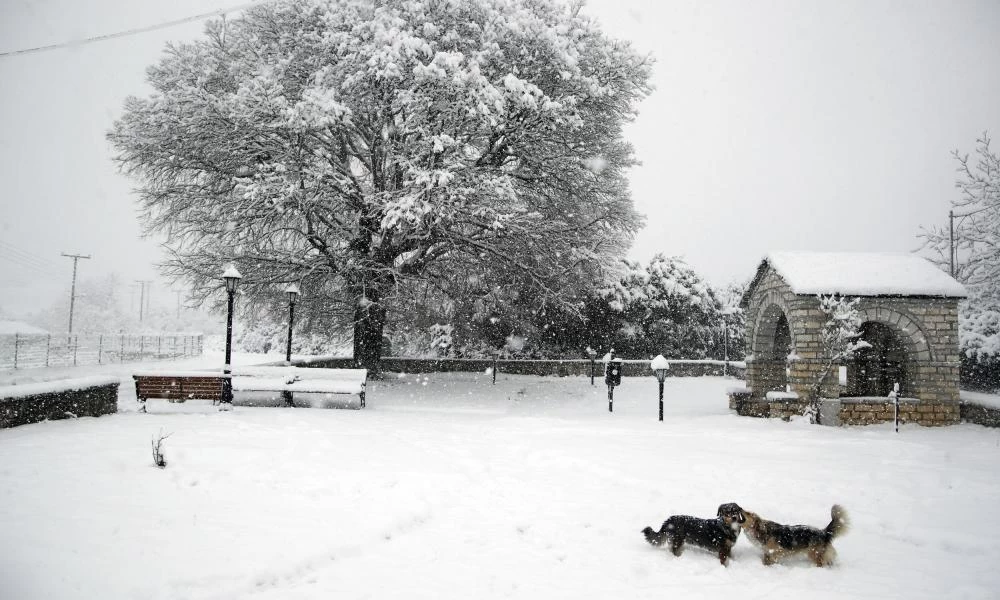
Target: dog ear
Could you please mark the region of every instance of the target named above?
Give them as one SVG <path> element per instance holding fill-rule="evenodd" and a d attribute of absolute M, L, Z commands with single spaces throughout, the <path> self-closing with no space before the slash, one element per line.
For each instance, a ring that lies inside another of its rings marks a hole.
<path fill-rule="evenodd" d="M 723 504 L 718 507 L 717 513 L 717 517 L 722 518 L 726 508 L 726 504 Z"/>

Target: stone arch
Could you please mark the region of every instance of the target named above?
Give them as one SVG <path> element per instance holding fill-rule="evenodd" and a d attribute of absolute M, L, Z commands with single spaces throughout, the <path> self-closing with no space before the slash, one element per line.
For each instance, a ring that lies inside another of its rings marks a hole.
<path fill-rule="evenodd" d="M 751 389 L 762 395 L 769 391 L 785 391 L 788 383 L 787 357 L 794 347 L 791 324 L 782 305 L 766 297 L 758 309 L 751 341 L 751 352 L 754 358 L 754 381 L 750 382 Z"/>
<path fill-rule="evenodd" d="M 934 354 L 933 349 L 929 341 L 930 337 L 924 325 L 915 317 L 904 312 L 884 306 L 859 308 L 859 312 L 863 322 L 874 322 L 887 326 L 904 344 L 909 358 L 925 362 L 934 361 Z"/>
<path fill-rule="evenodd" d="M 789 311 L 784 295 L 776 291 L 772 290 L 762 295 L 756 303 L 756 308 L 753 312 L 755 318 L 751 335 L 749 352 L 756 358 L 769 358 L 773 353 L 773 345 L 776 327 L 779 321 L 779 316 L 784 318 L 789 327 L 789 348 L 795 348 L 794 339 L 794 328 L 792 322 L 788 319 Z M 781 356 L 783 361 L 786 356 Z"/>
<path fill-rule="evenodd" d="M 858 311 L 863 321 L 861 328 L 862 339 L 871 343 L 873 347 L 858 351 L 847 363 L 847 396 L 886 396 L 894 382 L 899 382 L 901 395 L 913 395 L 915 391 L 914 377 L 919 364 L 934 360 L 934 352 L 924 325 L 913 315 L 884 306 L 862 307 Z"/>

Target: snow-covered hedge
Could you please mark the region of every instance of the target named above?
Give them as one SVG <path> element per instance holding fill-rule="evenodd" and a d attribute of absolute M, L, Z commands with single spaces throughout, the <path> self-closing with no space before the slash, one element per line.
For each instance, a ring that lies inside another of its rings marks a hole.
<path fill-rule="evenodd" d="M 0 387 L 0 428 L 5 428 L 48 420 L 53 420 L 86 416 L 99 416 L 116 412 L 118 393 L 120 382 L 117 377 L 88 377 L 75 379 Z"/>

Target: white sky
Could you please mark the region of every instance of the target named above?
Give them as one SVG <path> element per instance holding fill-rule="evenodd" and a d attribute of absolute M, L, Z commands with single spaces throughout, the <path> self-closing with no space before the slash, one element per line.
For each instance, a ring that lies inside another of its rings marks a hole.
<path fill-rule="evenodd" d="M 632 173 L 633 199 L 649 220 L 629 256 L 644 261 L 657 252 L 683 256 L 715 285 L 749 277 L 763 253 L 780 249 L 903 251 L 915 249 L 920 225 L 945 224 L 949 200 L 955 197 L 953 148 L 969 152 L 984 129 L 1000 137 L 1000 1 L 979 1 L 685 1 L 590 0 L 586 10 L 600 18 L 607 31 L 656 56 L 655 93 L 640 106 L 640 118 L 626 131 L 644 165 Z M 164 42 L 198 36 L 202 26 L 196 23 L 84 46 L 0 59 L 0 308 L 14 314 L 34 309 L 68 287 L 72 263 L 59 252 L 91 254 L 93 259 L 79 263 L 81 278 L 117 272 L 126 281 L 155 278 L 156 242 L 141 239 L 129 182 L 115 171 L 104 135 L 129 94 L 147 94 L 143 69 L 157 60 Z M 125 30 L 241 4 L 240 0 L 45 0 L 0 0 L 0 52 Z M 170 305 L 176 298 L 161 285 L 154 289 L 154 301 Z"/>

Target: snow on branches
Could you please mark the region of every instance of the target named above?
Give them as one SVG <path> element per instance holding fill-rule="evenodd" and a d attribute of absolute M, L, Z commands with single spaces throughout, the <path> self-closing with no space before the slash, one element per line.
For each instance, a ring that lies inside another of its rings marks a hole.
<path fill-rule="evenodd" d="M 344 313 L 346 321 L 363 325 L 362 344 L 377 351 L 389 301 L 416 280 L 448 282 L 457 273 L 471 272 L 531 288 L 540 303 L 559 303 L 578 281 L 608 281 L 606 269 L 625 249 L 641 223 L 629 197 L 626 170 L 636 162 L 620 131 L 649 89 L 651 59 L 636 54 L 627 43 L 609 39 L 576 5 L 567 7 L 553 0 L 382 1 L 290 0 L 256 5 L 225 25 L 210 23 L 203 40 L 168 47 L 163 59 L 148 70 L 153 95 L 127 99 L 124 113 L 108 135 L 123 170 L 139 182 L 141 211 L 148 231 L 166 234 L 172 254 L 167 273 L 191 280 L 204 298 L 218 293 L 217 265 L 233 261 L 246 276 L 242 288 L 251 302 L 274 301 L 274 288 L 294 279 L 314 291 L 315 310 Z"/>

